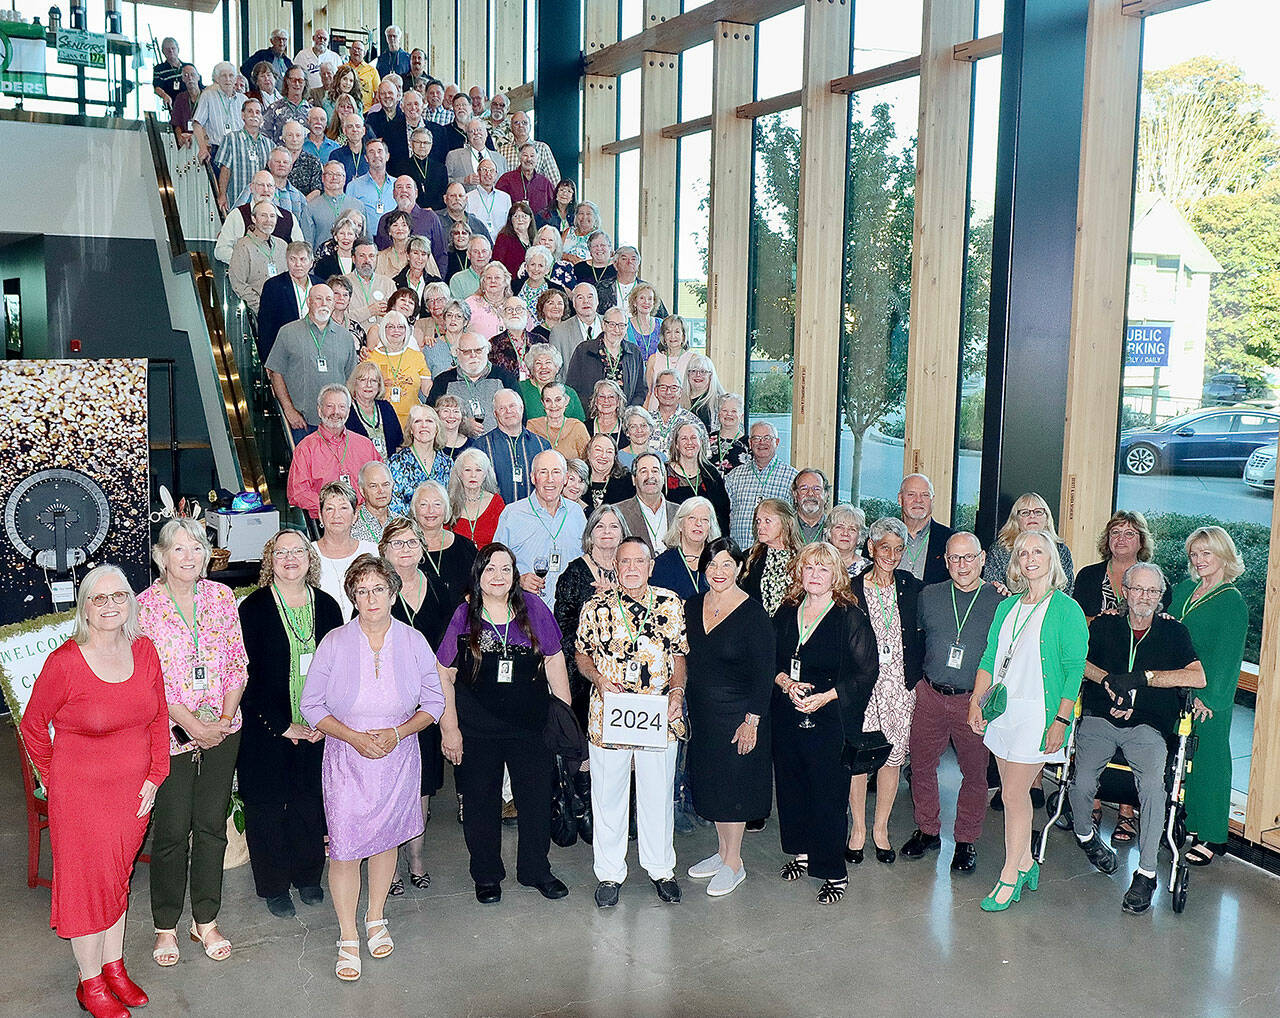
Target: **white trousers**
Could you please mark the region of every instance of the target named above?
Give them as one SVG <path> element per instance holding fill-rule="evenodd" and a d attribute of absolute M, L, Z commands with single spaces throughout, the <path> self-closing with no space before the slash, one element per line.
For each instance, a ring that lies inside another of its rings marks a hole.
<path fill-rule="evenodd" d="M 678 743 L 671 742 L 665 752 L 656 750 L 604 749 L 591 744 L 589 750 L 594 831 L 593 844 L 595 877 L 600 881 L 625 882 L 628 872 L 626 859 L 628 839 L 630 778 L 633 759 L 636 782 L 638 844 L 640 864 L 653 880 L 673 878 L 675 870 L 673 792 Z"/>

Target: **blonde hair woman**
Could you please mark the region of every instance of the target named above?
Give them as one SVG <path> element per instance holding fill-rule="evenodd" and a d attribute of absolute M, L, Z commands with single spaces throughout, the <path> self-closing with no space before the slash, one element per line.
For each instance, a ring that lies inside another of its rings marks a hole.
<path fill-rule="evenodd" d="M 1044 498 L 1037 493 L 1031 492 L 1020 496 L 1015 500 L 1005 523 L 998 533 L 995 542 L 987 549 L 983 580 L 1004 586 L 1012 557 L 1012 551 L 1016 538 L 1024 532 L 1037 531 L 1045 533 L 1055 545 L 1058 561 L 1066 579 L 1062 588 L 1070 597 L 1074 588 L 1074 569 L 1070 551 L 1057 535 L 1052 512 Z"/>

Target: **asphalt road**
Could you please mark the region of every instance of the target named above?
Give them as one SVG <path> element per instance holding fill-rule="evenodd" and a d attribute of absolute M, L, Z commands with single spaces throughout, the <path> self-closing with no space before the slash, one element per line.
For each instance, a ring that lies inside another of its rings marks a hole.
<path fill-rule="evenodd" d="M 1238 477 L 1167 475 L 1140 477 L 1122 474 L 1118 478 L 1117 505 L 1147 513 L 1165 512 L 1194 513 L 1211 512 L 1221 520 L 1271 525 L 1272 497 L 1251 489 Z M 863 448 L 862 496 L 894 499 L 902 476 L 903 446 L 869 435 Z M 962 452 L 959 458 L 957 479 L 958 503 L 976 503 L 979 483 L 980 456 L 973 452 Z M 840 496 L 847 499 L 853 451 L 853 438 L 845 433 L 841 442 Z M 778 429 L 784 452 L 790 448 L 790 417 L 768 417 Z"/>

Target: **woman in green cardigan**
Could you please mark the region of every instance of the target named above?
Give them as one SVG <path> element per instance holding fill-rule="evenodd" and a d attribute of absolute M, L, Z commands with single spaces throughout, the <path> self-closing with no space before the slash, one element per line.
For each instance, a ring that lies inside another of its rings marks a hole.
<path fill-rule="evenodd" d="M 1244 570 L 1244 564 L 1231 537 L 1219 526 L 1197 528 L 1186 540 L 1190 578 L 1183 580 L 1172 592 L 1171 610 L 1187 628 L 1205 672 L 1206 685 L 1193 702 L 1193 722 L 1199 745 L 1184 786 L 1187 830 L 1195 837 L 1185 856 L 1190 865 L 1207 866 L 1215 855 L 1224 853 L 1228 836 L 1232 765 L 1229 739 L 1235 694 L 1238 683 L 1248 625 L 1248 608 L 1234 581 Z"/>
<path fill-rule="evenodd" d="M 996 886 L 980 905 L 984 911 L 1003 911 L 1020 899 L 1023 889 L 1036 890 L 1040 871 L 1031 851 L 1032 809 L 1030 791 L 1045 763 L 1065 761 L 1063 748 L 1083 675 L 1088 646 L 1088 627 L 1081 608 L 1064 592 L 1068 582 L 1055 542 L 1042 530 L 1026 530 L 1015 538 L 1005 579 L 1012 594 L 997 608 L 977 675 L 969 710 L 969 724 L 996 757 L 1002 781 L 1005 829 L 1005 861 Z M 1005 711 L 988 723 L 982 716 L 982 699 L 993 683 L 1003 683 L 1008 695 Z"/>

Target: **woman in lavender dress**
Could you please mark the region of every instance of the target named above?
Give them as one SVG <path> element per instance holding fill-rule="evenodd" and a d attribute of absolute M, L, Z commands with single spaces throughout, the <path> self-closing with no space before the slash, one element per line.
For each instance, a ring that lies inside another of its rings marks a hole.
<path fill-rule="evenodd" d="M 391 617 L 390 608 L 401 587 L 398 574 L 381 558 L 363 554 L 348 568 L 343 585 L 357 612 L 354 620 L 323 638 L 308 669 L 300 707 L 306 722 L 326 735 L 322 772 L 325 812 L 329 831 L 330 889 L 340 926 L 336 975 L 347 982 L 359 978 L 361 967 L 356 921 L 362 859 L 369 860 L 369 898 L 365 924 L 369 952 L 375 958 L 387 957 L 395 948 L 382 913 L 395 870 L 398 845 L 423 834 L 420 788 L 421 758 L 416 733 L 438 720 L 445 706 L 434 656 L 424 636 Z"/>

